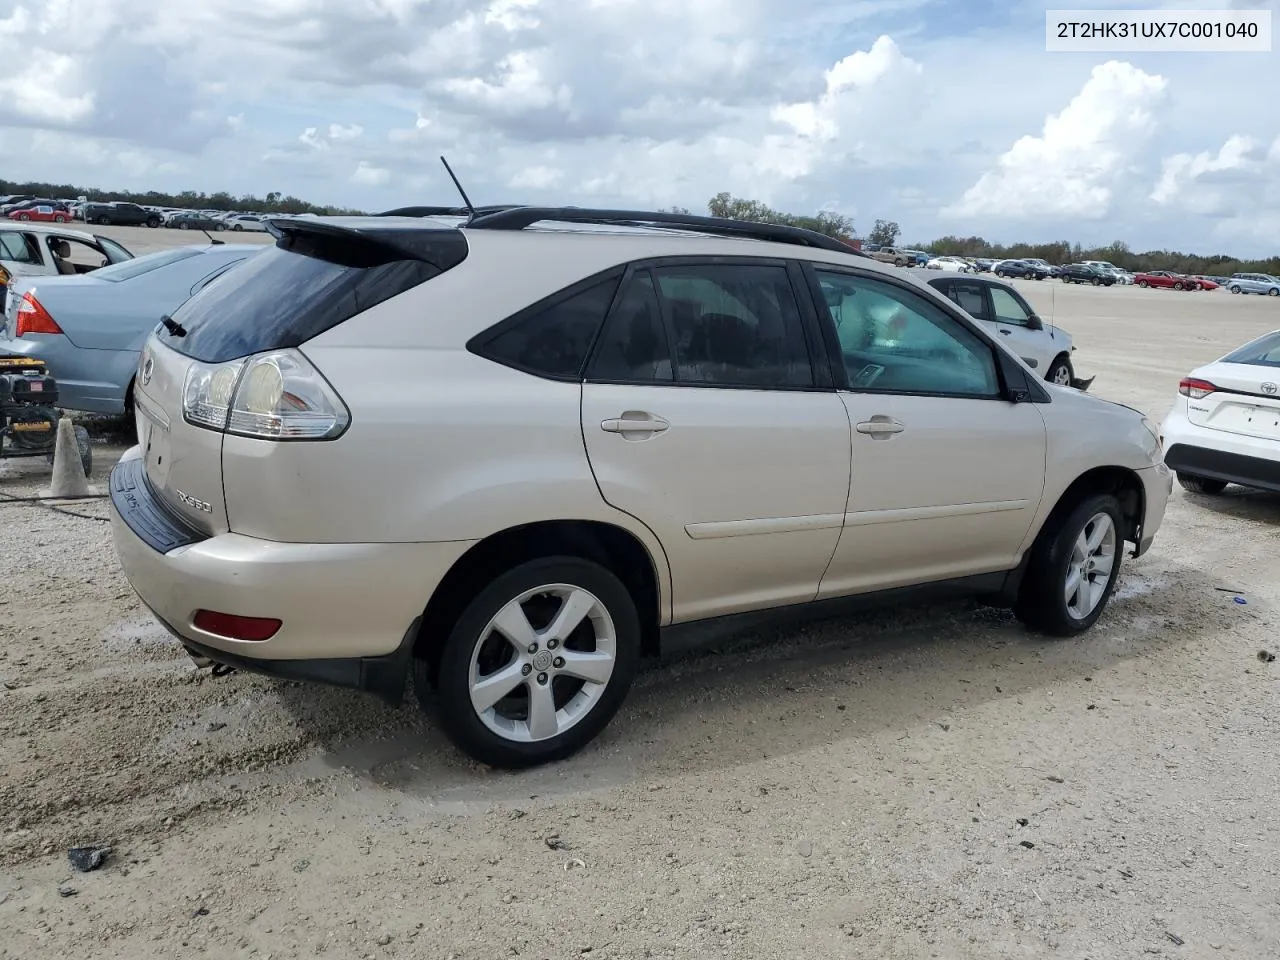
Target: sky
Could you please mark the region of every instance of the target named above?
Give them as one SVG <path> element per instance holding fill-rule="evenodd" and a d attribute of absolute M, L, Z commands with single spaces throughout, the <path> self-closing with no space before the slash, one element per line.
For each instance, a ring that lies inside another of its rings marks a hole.
<path fill-rule="evenodd" d="M 1007 242 L 1067 240 L 1253 257 L 1280 254 L 1280 62 L 1277 53 L 1052 53 L 1045 50 L 1045 9 L 1151 7 L 1158 4 L 963 0 L 39 0 L 0 1 L 0 176 L 112 189 L 294 194 L 305 199 L 375 211 L 402 205 L 458 202 L 438 156 L 446 155 L 474 202 L 705 210 L 707 200 L 723 190 L 797 214 L 831 210 L 850 216 L 863 236 L 878 217 L 899 222 L 906 243 L 953 234 Z M 1280 0 L 1200 1 L 1160 7 L 1280 9 Z"/>

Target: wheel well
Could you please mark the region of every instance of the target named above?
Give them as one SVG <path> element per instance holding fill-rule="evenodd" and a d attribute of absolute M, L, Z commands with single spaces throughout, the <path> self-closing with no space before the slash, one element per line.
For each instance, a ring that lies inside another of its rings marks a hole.
<path fill-rule="evenodd" d="M 415 655 L 428 660 L 431 678 L 434 684 L 444 640 L 469 601 L 494 578 L 522 563 L 547 556 L 573 556 L 591 560 L 607 568 L 625 584 L 634 600 L 641 620 L 641 654 L 655 657 L 659 651 L 659 595 L 655 569 L 647 550 L 629 531 L 603 522 L 559 520 L 534 523 L 511 528 L 492 535 L 470 548 L 453 566 L 437 586 L 425 610 L 414 649 Z"/>
<path fill-rule="evenodd" d="M 1065 490 L 1042 526 L 1040 536 L 1052 535 L 1058 521 L 1086 497 L 1100 493 L 1113 493 L 1120 502 L 1125 528 L 1122 532 L 1125 539 L 1136 543 L 1140 537 L 1140 530 L 1144 509 L 1144 491 L 1141 481 L 1131 469 L 1115 466 L 1106 466 L 1092 469 L 1081 475 Z"/>

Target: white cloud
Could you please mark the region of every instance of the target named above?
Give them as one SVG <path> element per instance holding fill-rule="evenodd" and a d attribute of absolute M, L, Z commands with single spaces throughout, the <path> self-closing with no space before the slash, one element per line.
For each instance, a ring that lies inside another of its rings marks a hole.
<path fill-rule="evenodd" d="M 1061 112 L 1047 117 L 1040 137 L 1024 136 L 999 158 L 995 169 L 984 174 L 948 212 L 960 217 L 991 215 L 1025 219 L 1042 215 L 1100 218 L 1110 212 L 1114 190 L 1156 125 L 1156 109 L 1169 83 L 1164 77 L 1149 74 L 1125 62 L 1110 61 L 1094 68 L 1081 90 Z"/>
<path fill-rule="evenodd" d="M 361 160 L 351 178 L 353 182 L 366 186 L 383 186 L 390 180 L 390 170 L 375 166 L 366 161 Z"/>
<path fill-rule="evenodd" d="M 537 165 L 522 169 L 512 176 L 508 182 L 509 186 L 517 189 L 526 188 L 538 190 L 543 190 L 551 187 L 561 182 L 564 176 L 564 171 L 545 165 Z"/>
<path fill-rule="evenodd" d="M 7 177 L 174 190 L 282 191 L 321 202 L 383 209 L 395 203 L 454 202 L 453 188 L 434 158 L 445 153 L 477 202 L 507 200 L 518 190 L 565 202 L 631 207 L 677 204 L 700 210 L 721 189 L 802 213 L 830 205 L 866 230 L 877 216 L 899 221 L 913 242 L 951 231 L 1001 238 L 1127 239 L 1134 247 L 1210 242 L 1271 253 L 1280 230 L 1266 233 L 1280 166 L 1266 156 L 1280 129 L 1265 96 L 1280 80 L 1280 60 L 1211 54 L 1106 64 L 1081 56 L 1047 56 L 1023 6 L 1014 5 L 1008 24 L 947 16 L 940 0 L 788 0 L 652 0 L 182 0 L 0 0 L 0 161 Z"/>

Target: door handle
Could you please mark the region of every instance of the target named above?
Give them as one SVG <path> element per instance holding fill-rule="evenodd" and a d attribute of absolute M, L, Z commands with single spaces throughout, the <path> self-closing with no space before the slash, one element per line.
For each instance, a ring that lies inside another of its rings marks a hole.
<path fill-rule="evenodd" d="M 905 429 L 903 423 L 885 417 L 884 419 L 874 419 L 856 424 L 857 432 L 870 435 L 890 435 L 900 433 Z"/>
<path fill-rule="evenodd" d="M 1011 335 L 1011 330 L 1002 328 L 998 331 L 1003 335 Z"/>
<path fill-rule="evenodd" d="M 637 414 L 629 411 L 630 415 L 624 414 L 621 418 L 607 419 L 601 422 L 601 429 L 606 432 L 615 433 L 660 433 L 669 428 L 669 422 L 662 418 L 646 414 Z"/>

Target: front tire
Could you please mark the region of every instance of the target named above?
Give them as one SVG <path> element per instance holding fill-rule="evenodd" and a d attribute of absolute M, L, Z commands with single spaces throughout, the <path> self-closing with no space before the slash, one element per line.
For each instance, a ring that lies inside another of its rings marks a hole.
<path fill-rule="evenodd" d="M 1121 532 L 1123 518 L 1119 502 L 1112 494 L 1095 494 L 1085 498 L 1061 518 L 1054 529 L 1044 531 L 1035 544 L 1014 610 L 1016 616 L 1031 629 L 1059 637 L 1073 636 L 1089 629 L 1102 614 L 1112 593 L 1121 568 L 1124 544 Z"/>
<path fill-rule="evenodd" d="M 1280 288 L 1270 288 L 1268 291 L 1268 296 L 1280 296 Z"/>
<path fill-rule="evenodd" d="M 1142 288 L 1149 288 L 1149 283 L 1145 280 L 1137 280 L 1137 285 Z"/>
<path fill-rule="evenodd" d="M 1046 374 L 1045 379 L 1049 382 L 1059 385 L 1069 386 L 1074 378 L 1074 372 L 1068 357 L 1059 357 L 1054 360 Z"/>
<path fill-rule="evenodd" d="M 1176 473 L 1177 479 L 1184 490 L 1192 493 L 1213 496 L 1221 494 L 1229 484 L 1224 480 L 1210 478 L 1205 478 L 1183 473 Z"/>
<path fill-rule="evenodd" d="M 607 726 L 627 694 L 639 663 L 640 622 L 635 603 L 625 585 L 607 568 L 582 558 L 562 556 L 528 561 L 499 576 L 470 601 L 445 639 L 439 662 L 434 706 L 429 699 L 430 671 L 427 659 L 415 659 L 415 689 L 424 708 L 433 708 L 445 733 L 459 748 L 479 762 L 498 768 L 521 769 L 562 759 L 584 747 Z"/>

